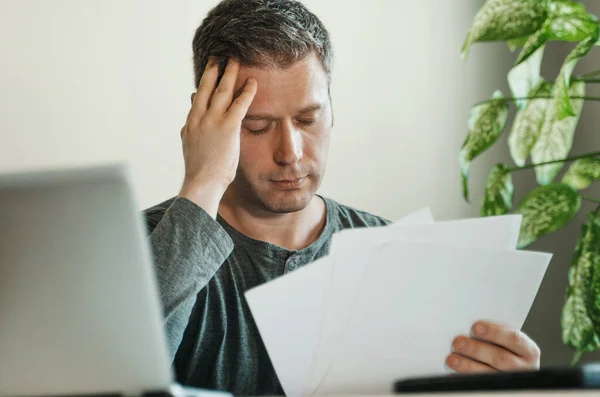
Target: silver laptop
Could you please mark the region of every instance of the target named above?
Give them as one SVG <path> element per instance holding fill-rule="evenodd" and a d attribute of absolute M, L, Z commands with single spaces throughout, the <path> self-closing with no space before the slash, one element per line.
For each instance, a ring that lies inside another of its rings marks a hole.
<path fill-rule="evenodd" d="M 130 181 L 128 168 L 122 164 L 102 167 L 25 173 L 0 176 L 0 397 L 107 394 L 133 396 L 150 395 L 230 395 L 226 393 L 186 389 L 175 384 L 163 328 L 162 312 L 144 225 Z"/>

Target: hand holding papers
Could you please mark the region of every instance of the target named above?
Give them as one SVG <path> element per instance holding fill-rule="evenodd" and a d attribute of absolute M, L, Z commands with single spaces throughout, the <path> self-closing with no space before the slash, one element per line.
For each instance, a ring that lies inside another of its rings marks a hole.
<path fill-rule="evenodd" d="M 522 327 L 551 258 L 549 254 L 515 250 L 521 218 L 514 215 L 434 223 L 430 212 L 426 208 L 386 227 L 344 230 L 334 235 L 329 255 L 286 275 L 247 292 L 246 297 L 285 393 L 290 397 L 296 396 L 353 393 L 389 393 L 394 381 L 400 378 L 447 373 L 445 362 L 455 336 L 468 333 L 474 322 L 484 319 L 502 323 L 515 329 Z"/>

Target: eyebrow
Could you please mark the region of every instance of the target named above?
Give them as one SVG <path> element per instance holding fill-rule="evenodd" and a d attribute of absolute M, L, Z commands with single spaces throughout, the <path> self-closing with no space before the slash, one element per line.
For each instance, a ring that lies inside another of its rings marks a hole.
<path fill-rule="evenodd" d="M 278 119 L 271 114 L 265 113 L 259 113 L 257 114 L 249 114 L 243 119 L 249 121 L 264 120 L 273 121 Z M 321 110 L 324 106 L 321 104 L 314 104 L 305 107 L 299 110 L 297 114 L 300 115 L 317 111 Z"/>

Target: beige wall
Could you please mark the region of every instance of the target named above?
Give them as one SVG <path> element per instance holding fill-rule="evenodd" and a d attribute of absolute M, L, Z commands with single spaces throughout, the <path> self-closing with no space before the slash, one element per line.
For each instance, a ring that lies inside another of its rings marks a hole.
<path fill-rule="evenodd" d="M 3 55 L 0 97 L 0 121 L 3 137 L 0 147 L 0 171 L 124 160 L 133 164 L 143 207 L 176 194 L 182 179 L 182 161 L 178 134 L 188 112 L 193 83 L 190 42 L 196 27 L 216 1 L 194 0 L 168 1 L 64 0 L 42 1 L 1 0 L 0 5 L 0 45 Z M 336 120 L 327 175 L 320 192 L 346 203 L 392 219 L 429 204 L 438 218 L 461 217 L 478 212 L 461 201 L 456 153 L 465 135 L 467 111 L 475 100 L 489 96 L 496 85 L 503 81 L 501 73 L 485 75 L 492 69 L 504 70 L 489 57 L 494 51 L 480 46 L 466 64 L 459 59 L 460 46 L 479 1 L 466 1 L 461 8 L 442 0 L 414 1 L 311 0 L 306 2 L 324 21 L 333 38 L 336 54 L 332 91 Z M 484 176 L 475 174 L 474 184 Z"/>
<path fill-rule="evenodd" d="M 88 164 L 122 160 L 132 163 L 143 207 L 177 194 L 182 178 L 179 132 L 188 112 L 193 83 L 190 42 L 196 27 L 216 1 L 196 0 L 164 1 L 118 0 L 0 0 L 0 47 L 2 54 L 0 81 L 0 171 Z M 306 0 L 306 4 L 322 18 L 331 33 L 336 54 L 332 91 L 336 120 L 327 176 L 320 192 L 347 204 L 393 219 L 421 206 L 430 205 L 437 219 L 477 216 L 486 172 L 497 160 L 508 160 L 505 140 L 483 158 L 475 161 L 471 183 L 474 205 L 466 205 L 461 198 L 457 154 L 465 135 L 468 112 L 473 103 L 486 98 L 498 87 L 506 91 L 506 74 L 514 57 L 502 44 L 475 45 L 467 62 L 460 61 L 459 50 L 472 18 L 482 0 L 447 1 L 439 0 Z M 571 352 L 561 345 L 559 319 L 568 263 L 577 232 L 576 226 L 541 241 L 535 248 L 556 254 L 525 328 L 541 345 L 545 364 L 566 363 Z M 589 104 L 583 119 L 577 151 L 600 144 L 593 127 L 597 114 Z M 517 195 L 533 182 L 525 176 L 517 182 Z M 597 2 L 587 1 L 596 13 L 600 14 Z M 559 63 L 550 59 L 552 73 Z M 592 61 L 581 67 L 593 68 Z"/>

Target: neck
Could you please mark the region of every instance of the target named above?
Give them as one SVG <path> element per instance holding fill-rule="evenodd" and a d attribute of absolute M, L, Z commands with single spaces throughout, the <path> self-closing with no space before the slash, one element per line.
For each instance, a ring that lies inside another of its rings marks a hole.
<path fill-rule="evenodd" d="M 238 195 L 229 192 L 224 195 L 219 206 L 219 214 L 227 223 L 240 232 L 253 239 L 263 241 L 291 250 L 299 250 L 308 246 L 318 239 L 325 225 L 326 219 L 326 210 L 324 201 L 319 196 L 314 196 L 310 203 L 302 210 L 291 213 L 274 213 L 255 208 L 250 208 L 238 199 Z"/>

